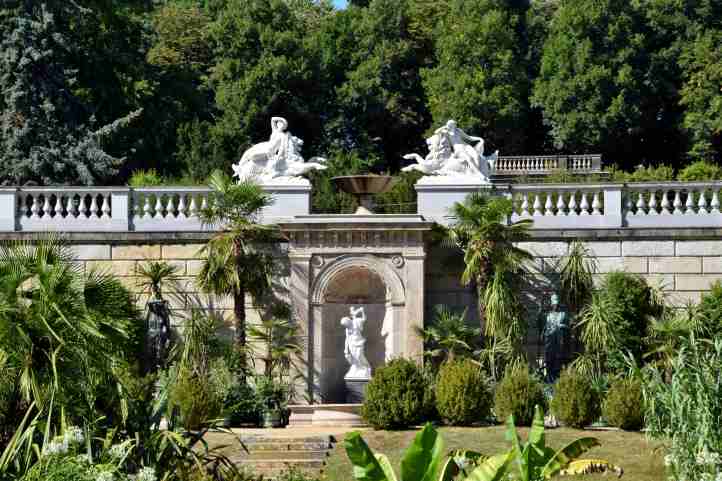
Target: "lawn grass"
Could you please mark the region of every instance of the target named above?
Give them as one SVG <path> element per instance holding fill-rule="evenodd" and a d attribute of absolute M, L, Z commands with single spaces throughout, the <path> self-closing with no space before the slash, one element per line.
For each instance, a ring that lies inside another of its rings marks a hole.
<path fill-rule="evenodd" d="M 663 454 L 656 444 L 646 440 L 644 435 L 640 433 L 619 431 L 583 431 L 566 428 L 546 430 L 547 445 L 556 449 L 577 438 L 589 436 L 598 438 L 603 445 L 588 452 L 585 457 L 594 458 L 602 458 L 622 467 L 624 471 L 623 479 L 634 481 L 661 481 L 666 480 L 663 463 Z M 461 448 L 470 449 L 487 454 L 496 454 L 508 449 L 509 444 L 505 439 L 505 427 L 502 426 L 467 428 L 440 427 L 447 450 Z M 372 449 L 386 454 L 398 473 L 401 457 L 405 449 L 410 443 L 417 431 L 372 431 L 363 431 L 363 437 Z M 339 438 L 324 470 L 323 479 L 327 481 L 353 481 L 352 470 L 343 446 L 343 439 Z M 570 480 L 594 480 L 611 479 L 609 475 L 594 474 L 586 476 L 564 477 Z M 520 433 L 525 440 L 529 430 L 521 427 Z"/>

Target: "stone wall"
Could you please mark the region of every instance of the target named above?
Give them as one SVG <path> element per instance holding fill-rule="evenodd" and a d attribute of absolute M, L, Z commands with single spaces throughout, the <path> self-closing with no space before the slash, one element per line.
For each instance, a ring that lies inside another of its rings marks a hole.
<path fill-rule="evenodd" d="M 722 239 L 689 239 L 680 232 L 670 232 L 666 238 L 648 239 L 632 239 L 614 234 L 608 239 L 584 239 L 597 264 L 596 281 L 601 281 L 606 273 L 619 270 L 642 275 L 650 284 L 658 286 L 666 293 L 668 301 L 674 306 L 682 306 L 689 302 L 698 302 L 701 296 L 715 281 L 722 281 Z M 464 267 L 461 254 L 453 249 L 438 247 L 429 250 L 426 275 L 427 298 L 427 319 L 435 305 L 444 304 L 460 309 L 467 308 L 470 319 L 476 319 L 475 311 L 476 307 L 475 295 L 469 287 L 462 286 L 459 280 Z M 532 275 L 524 294 L 527 305 L 539 304 L 558 287 L 558 274 L 560 261 L 568 252 L 572 239 L 557 238 L 541 238 L 518 244 L 536 257 L 531 270 Z"/>

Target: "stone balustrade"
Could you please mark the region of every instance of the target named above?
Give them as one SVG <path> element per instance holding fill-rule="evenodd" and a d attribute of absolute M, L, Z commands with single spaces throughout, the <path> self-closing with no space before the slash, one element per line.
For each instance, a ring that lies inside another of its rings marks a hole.
<path fill-rule="evenodd" d="M 558 170 L 565 170 L 575 174 L 583 174 L 601 172 L 601 155 L 595 154 L 586 154 L 582 155 L 512 156 L 500 156 L 496 162 L 492 171 L 492 175 L 501 175 L 505 176 L 518 175 L 543 175 L 551 173 Z"/>
<path fill-rule="evenodd" d="M 720 193 L 722 182 L 670 182 L 666 183 L 592 184 L 520 184 L 483 186 L 489 192 L 511 198 L 514 210 L 511 220 L 532 219 L 535 229 L 650 228 L 679 228 L 722 227 L 722 213 L 720 209 Z M 212 201 L 209 189 L 201 187 L 164 187 L 142 188 L 114 187 L 25 187 L 0 189 L 0 232 L 20 231 L 29 232 L 53 231 L 82 232 L 196 232 L 213 229 L 203 225 L 198 216 L 199 211 Z M 429 220 L 447 224 L 449 210 L 453 204 L 480 187 L 472 185 L 416 186 L 419 196 L 418 213 Z M 266 222 L 275 222 L 309 214 L 310 187 L 296 188 L 273 188 L 271 193 L 276 202 L 263 217 Z"/>

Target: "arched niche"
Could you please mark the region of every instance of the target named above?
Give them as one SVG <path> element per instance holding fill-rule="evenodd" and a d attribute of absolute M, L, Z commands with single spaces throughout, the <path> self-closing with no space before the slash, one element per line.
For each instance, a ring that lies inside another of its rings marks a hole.
<path fill-rule="evenodd" d="M 345 332 L 340 323 L 341 318 L 349 315 L 350 306 L 364 306 L 368 319 L 364 330 L 366 338 L 366 355 L 373 369 L 383 365 L 387 359 L 400 355 L 402 342 L 399 332 L 405 297 L 403 284 L 392 263 L 384 258 L 373 256 L 347 256 L 335 260 L 320 270 L 313 285 L 311 298 L 312 322 L 314 334 L 313 352 L 316 392 L 322 402 L 329 403 L 345 402 L 344 376 L 349 367 L 343 352 Z"/>

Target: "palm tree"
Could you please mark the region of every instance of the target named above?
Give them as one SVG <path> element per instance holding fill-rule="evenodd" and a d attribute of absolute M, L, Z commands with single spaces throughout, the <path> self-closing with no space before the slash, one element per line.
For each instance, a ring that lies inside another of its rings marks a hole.
<path fill-rule="evenodd" d="M 201 210 L 200 215 L 202 223 L 216 227 L 218 231 L 200 251 L 205 254 L 205 260 L 197 278 L 199 285 L 203 291 L 221 296 L 232 296 L 234 316 L 235 342 L 239 351 L 241 371 L 240 376 L 244 377 L 247 364 L 246 357 L 246 294 L 250 295 L 254 301 L 260 301 L 269 291 L 271 283 L 272 256 L 263 248 L 278 237 L 275 226 L 259 224 L 259 217 L 263 209 L 272 204 L 272 199 L 258 184 L 248 181 L 236 184 L 231 177 L 219 171 L 215 171 L 209 178 L 209 184 L 214 193 L 207 207 Z"/>
<path fill-rule="evenodd" d="M 424 340 L 425 348 L 425 354 L 434 360 L 438 359 L 442 362 L 446 360 L 452 360 L 458 356 L 468 356 L 474 353 L 481 335 L 481 330 L 468 325 L 466 321 L 466 311 L 459 313 L 455 312 L 447 307 L 439 305 L 435 306 L 433 322 L 423 329 L 417 327 L 418 332 Z"/>
<path fill-rule="evenodd" d="M 62 404 L 69 415 L 79 414 L 84 409 L 93 410 L 97 389 L 111 382 L 112 367 L 118 360 L 134 358 L 138 347 L 133 340 L 138 338 L 136 330 L 141 326 L 131 294 L 113 276 L 95 271 L 84 273 L 81 266 L 74 262 L 74 257 L 68 245 L 58 238 L 50 237 L 32 243 L 24 242 L 0 247 L 0 350 L 5 351 L 6 363 L 16 373 L 18 393 L 25 405 L 32 403 L 42 411 L 51 398 Z"/>
<path fill-rule="evenodd" d="M 465 268 L 461 280 L 464 285 L 475 284 L 478 298 L 478 310 L 481 327 L 487 336 L 502 336 L 504 331 L 509 332 L 519 329 L 519 322 L 514 322 L 519 305 L 514 284 L 515 277 L 523 270 L 525 262 L 532 259 L 532 254 L 515 246 L 514 243 L 528 239 L 532 221 L 527 219 L 508 223 L 514 208 L 511 200 L 478 192 L 470 194 L 462 203 L 457 203 L 452 207 L 451 218 L 452 222 L 449 232 L 451 238 L 464 253 Z"/>

